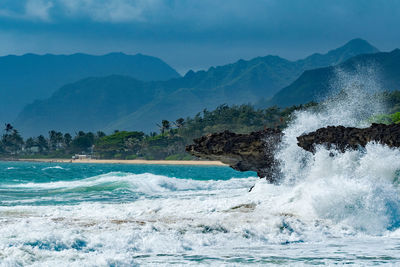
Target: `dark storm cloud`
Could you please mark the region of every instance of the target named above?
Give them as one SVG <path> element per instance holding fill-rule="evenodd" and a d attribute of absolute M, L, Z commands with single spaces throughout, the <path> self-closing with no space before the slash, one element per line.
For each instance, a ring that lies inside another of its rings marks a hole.
<path fill-rule="evenodd" d="M 394 0 L 255 0 L 126 0 L 3 0 L 0 4 L 0 36 L 4 42 L 0 45 L 2 54 L 31 52 L 44 53 L 69 53 L 76 52 L 103 53 L 113 51 L 123 51 L 129 53 L 141 52 L 161 57 L 182 71 L 191 67 L 196 68 L 225 63 L 244 57 L 245 58 L 272 53 L 293 58 L 300 57 L 315 51 L 322 51 L 340 45 L 352 38 L 359 37 L 365 38 L 382 49 L 391 49 L 397 47 L 400 40 L 398 29 L 400 22 L 400 1 Z"/>

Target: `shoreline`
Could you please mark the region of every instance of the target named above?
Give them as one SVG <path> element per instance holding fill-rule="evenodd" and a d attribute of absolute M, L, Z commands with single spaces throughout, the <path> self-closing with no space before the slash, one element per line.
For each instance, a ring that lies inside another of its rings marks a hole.
<path fill-rule="evenodd" d="M 15 161 L 26 162 L 34 162 L 57 163 L 84 163 L 107 164 L 128 164 L 137 165 L 141 164 L 146 165 L 185 165 L 206 166 L 229 166 L 219 161 L 200 161 L 178 160 L 121 160 L 99 159 L 77 159 L 73 160 L 69 159 L 15 159 Z"/>

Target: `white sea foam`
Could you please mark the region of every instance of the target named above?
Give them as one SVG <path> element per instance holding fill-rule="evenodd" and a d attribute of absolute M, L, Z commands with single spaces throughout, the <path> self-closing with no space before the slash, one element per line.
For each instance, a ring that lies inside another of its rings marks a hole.
<path fill-rule="evenodd" d="M 281 163 L 284 184 L 290 188 L 287 193 L 293 194 L 294 210 L 307 211 L 308 216 L 314 216 L 315 219 L 330 219 L 334 224 L 343 223 L 348 229 L 353 228 L 359 231 L 364 231 L 374 234 L 381 234 L 388 229 L 397 227 L 399 223 L 400 205 L 399 191 L 396 182 L 400 168 L 400 153 L 398 149 L 391 149 L 378 144 L 368 144 L 365 151 L 348 151 L 344 153 L 332 152 L 320 147 L 314 155 L 297 146 L 296 137 L 302 134 L 330 125 L 340 125 L 360 127 L 365 126 L 368 118 L 372 116 L 383 112 L 384 106 L 375 99 L 372 94 L 376 92 L 380 85 L 376 83 L 376 74 L 369 69 L 361 68 L 356 74 L 350 75 L 338 70 L 335 86 L 343 90 L 342 95 L 331 101 L 326 102 L 320 112 L 305 111 L 296 113 L 293 121 L 285 131 L 285 135 L 280 149 L 277 156 Z"/>
<path fill-rule="evenodd" d="M 230 260 L 250 262 L 251 258 L 260 263 L 262 259 L 281 255 L 284 248 L 286 257 L 283 262 L 297 262 L 299 250 L 307 254 L 322 247 L 327 248 L 314 255 L 317 260 L 323 252 L 335 257 L 334 252 L 325 246 L 341 246 L 346 253 L 340 256 L 350 260 L 353 255 L 364 255 L 373 249 L 384 255 L 391 255 L 384 251 L 388 244 L 378 247 L 379 239 L 389 235 L 396 226 L 399 198 L 390 178 L 397 167 L 393 162 L 385 166 L 375 158 L 384 152 L 389 157 L 398 157 L 398 152 L 376 145 L 370 145 L 358 164 L 350 164 L 347 170 L 334 176 L 329 176 L 341 162 L 361 156 L 350 153 L 339 155 L 340 160 L 335 161 L 323 150 L 318 151 L 310 179 L 294 185 L 272 185 L 260 179 L 251 193 L 247 192 L 249 186 L 255 182 L 255 178 L 220 181 L 198 181 L 188 180 L 189 185 L 182 186 L 181 190 L 170 190 L 160 198 L 141 198 L 135 202 L 107 204 L 93 202 L 70 206 L 21 206 L 0 208 L 0 219 L 2 227 L 0 234 L 0 262 L 27 265 L 104 265 L 161 264 L 167 262 L 188 263 L 197 257 L 207 263 L 208 255 L 221 264 Z M 364 252 L 356 241 L 369 242 L 369 250 Z M 371 179 L 382 167 L 386 173 L 378 180 Z M 347 171 L 354 170 L 354 178 L 344 178 Z M 158 176 L 160 183 L 171 178 Z M 172 179 L 172 183 L 180 183 L 186 180 Z M 366 170 L 370 165 L 373 169 L 372 175 Z M 358 246 L 348 246 L 352 242 Z M 317 179 L 322 176 L 329 179 Z"/>
<path fill-rule="evenodd" d="M 53 166 L 49 167 L 46 167 L 41 170 L 45 170 L 58 169 L 63 170 L 69 170 L 67 169 L 66 169 L 60 166 Z"/>
<path fill-rule="evenodd" d="M 155 194 L 164 192 L 185 191 L 217 190 L 222 188 L 227 189 L 231 189 L 242 188 L 245 180 L 237 178 L 233 178 L 228 181 L 218 181 L 212 180 L 202 181 L 187 179 L 181 179 L 148 173 L 139 174 L 135 174 L 119 172 L 113 172 L 80 180 L 60 181 L 44 183 L 29 183 L 11 184 L 6 187 L 11 188 L 22 188 L 40 190 L 60 190 L 58 192 L 71 190 L 79 188 L 85 188 L 89 189 L 107 185 L 111 186 L 115 184 L 115 188 L 125 188 L 135 192 L 150 194 Z M 250 186 L 256 181 L 256 177 L 245 182 L 246 186 Z"/>

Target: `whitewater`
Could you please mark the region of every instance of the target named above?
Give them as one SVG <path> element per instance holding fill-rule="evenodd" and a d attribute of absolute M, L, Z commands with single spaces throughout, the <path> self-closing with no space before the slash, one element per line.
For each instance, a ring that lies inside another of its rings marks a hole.
<path fill-rule="evenodd" d="M 231 266 L 254 265 L 280 265 L 289 266 L 344 264 L 361 266 L 376 265 L 400 265 L 400 231 L 400 151 L 370 142 L 364 149 L 342 153 L 320 147 L 312 154 L 297 147 L 296 136 L 328 125 L 369 126 L 368 117 L 385 112 L 385 107 L 373 97 L 373 93 L 380 90 L 374 71 L 369 68 L 350 75 L 339 70 L 332 87 L 342 90 L 341 96 L 326 102 L 318 110 L 298 111 L 285 131 L 283 141 L 275 155 L 281 164 L 281 181 L 277 184 L 270 184 L 264 179 L 255 178 L 255 173 L 239 173 L 226 167 L 166 166 L 143 166 L 4 162 L 0 164 L 0 266 L 89 266 L 182 265 L 186 264 Z"/>

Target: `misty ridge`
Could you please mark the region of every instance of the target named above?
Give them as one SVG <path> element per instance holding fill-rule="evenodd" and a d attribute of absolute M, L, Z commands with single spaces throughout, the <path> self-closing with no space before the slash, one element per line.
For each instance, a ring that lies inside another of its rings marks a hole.
<path fill-rule="evenodd" d="M 131 56 L 120 53 L 114 53 L 103 56 L 92 56 L 81 54 L 67 56 L 39 55 L 10 56 L 0 58 L 0 69 L 8 69 L 0 77 L 3 90 L 3 123 L 10 122 L 25 136 L 36 136 L 54 130 L 65 132 L 90 131 L 103 131 L 109 134 L 115 130 L 131 130 L 149 132 L 157 130 L 157 123 L 163 120 L 173 121 L 178 118 L 192 116 L 205 109 L 211 110 L 222 104 L 237 105 L 250 103 L 261 108 L 273 106 L 285 107 L 317 101 L 329 91 L 329 81 L 334 73 L 335 66 L 351 71 L 357 65 L 371 63 L 378 66 L 383 76 L 385 90 L 397 90 L 400 84 L 400 49 L 389 52 L 381 52 L 363 39 L 353 39 L 344 45 L 325 54 L 314 54 L 301 60 L 291 61 L 275 56 L 258 57 L 250 60 L 240 60 L 234 63 L 216 67 L 211 67 L 206 71 L 189 71 L 182 77 L 168 64 L 157 58 L 141 55 Z M 21 72 L 26 72 L 23 80 L 17 78 Z"/>
<path fill-rule="evenodd" d="M 21 111 L 24 106 L 35 100 L 48 98 L 58 89 L 66 84 L 80 80 L 89 77 L 100 77 L 112 74 L 127 75 L 136 79 L 145 81 L 158 80 L 165 80 L 180 77 L 178 73 L 164 62 L 157 58 L 139 54 L 135 55 L 128 55 L 121 53 L 111 53 L 101 56 L 95 56 L 78 53 L 70 55 L 57 55 L 47 54 L 43 55 L 27 54 L 20 56 L 11 55 L 0 57 L 0 86 L 1 90 L 0 107 L 0 120 L 9 122 L 15 119 L 16 115 Z"/>

